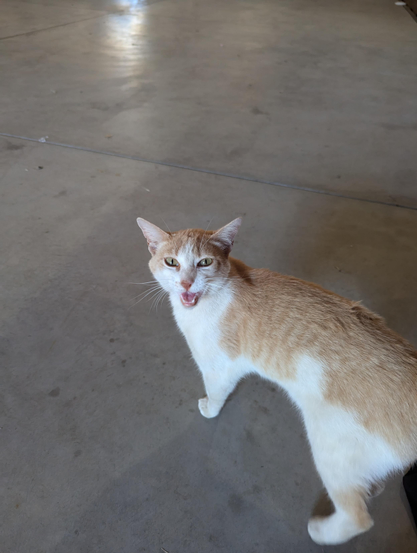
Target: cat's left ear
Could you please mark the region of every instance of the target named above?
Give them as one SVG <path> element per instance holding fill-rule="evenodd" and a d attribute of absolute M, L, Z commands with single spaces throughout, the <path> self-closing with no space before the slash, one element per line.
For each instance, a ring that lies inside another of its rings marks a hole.
<path fill-rule="evenodd" d="M 229 254 L 232 248 L 236 236 L 240 226 L 243 220 L 239 217 L 223 227 L 217 231 L 213 234 L 210 240 L 213 242 L 218 243 L 223 250 L 224 250 L 226 254 Z"/>
<path fill-rule="evenodd" d="M 148 247 L 149 251 L 152 255 L 155 255 L 158 245 L 169 238 L 169 235 L 164 231 L 155 225 L 141 218 L 137 218 L 137 224 L 141 229 L 148 243 Z"/>

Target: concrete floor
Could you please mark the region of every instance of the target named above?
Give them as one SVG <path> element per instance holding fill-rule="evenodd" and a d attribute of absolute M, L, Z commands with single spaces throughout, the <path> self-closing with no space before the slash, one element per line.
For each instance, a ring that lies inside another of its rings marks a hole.
<path fill-rule="evenodd" d="M 1 432 L 1 551 L 13 553 L 158 553 L 163 548 L 170 553 L 316 553 L 325 550 L 310 541 L 305 525 L 321 489 L 297 413 L 278 389 L 253 377 L 241 384 L 217 420 L 203 420 L 196 407 L 204 388 L 166 303 L 155 313 L 146 302 L 131 307 L 141 287 L 128 283 L 148 281 L 148 251 L 134 219 L 139 215 L 174 229 L 211 224 L 215 228 L 243 213 L 244 221 L 234 253 L 253 266 L 263 266 L 314 281 L 365 304 L 385 316 L 393 328 L 417 345 L 417 159 L 416 154 L 417 26 L 405 10 L 386 0 L 336 2 L 329 0 L 162 0 L 130 2 L 111 0 L 3 0 L 0 9 L 0 176 L 1 290 L 0 337 L 2 344 Z M 376 523 L 371 532 L 329 552 L 415 552 L 417 541 L 398 475 L 370 507 Z M 148 163 L 128 156 L 168 163 Z M 264 181 L 291 185 L 287 189 Z"/>

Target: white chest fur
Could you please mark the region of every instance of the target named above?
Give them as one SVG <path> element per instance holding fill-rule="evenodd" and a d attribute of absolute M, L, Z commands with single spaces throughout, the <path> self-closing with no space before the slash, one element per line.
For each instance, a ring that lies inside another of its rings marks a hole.
<path fill-rule="evenodd" d="M 226 309 L 232 300 L 232 291 L 226 286 L 222 290 L 214 294 L 203 296 L 195 307 L 191 308 L 185 308 L 177 296 L 171 296 L 170 299 L 172 306 L 175 319 L 180 329 L 184 335 L 195 359 L 198 363 L 219 357 L 219 344 L 221 333 L 221 321 Z"/>

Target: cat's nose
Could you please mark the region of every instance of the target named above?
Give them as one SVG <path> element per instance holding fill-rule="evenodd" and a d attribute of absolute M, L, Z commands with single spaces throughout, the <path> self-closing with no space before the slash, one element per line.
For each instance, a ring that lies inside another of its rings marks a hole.
<path fill-rule="evenodd" d="M 185 280 L 182 280 L 180 283 L 183 288 L 187 291 L 190 289 L 193 283 Z"/>

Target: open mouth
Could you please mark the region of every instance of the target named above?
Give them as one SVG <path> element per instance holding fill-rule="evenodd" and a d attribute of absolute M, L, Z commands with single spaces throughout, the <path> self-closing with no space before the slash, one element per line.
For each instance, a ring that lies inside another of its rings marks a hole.
<path fill-rule="evenodd" d="M 191 307 L 196 305 L 198 301 L 199 297 L 198 293 L 184 292 L 180 295 L 181 303 L 186 307 Z"/>

